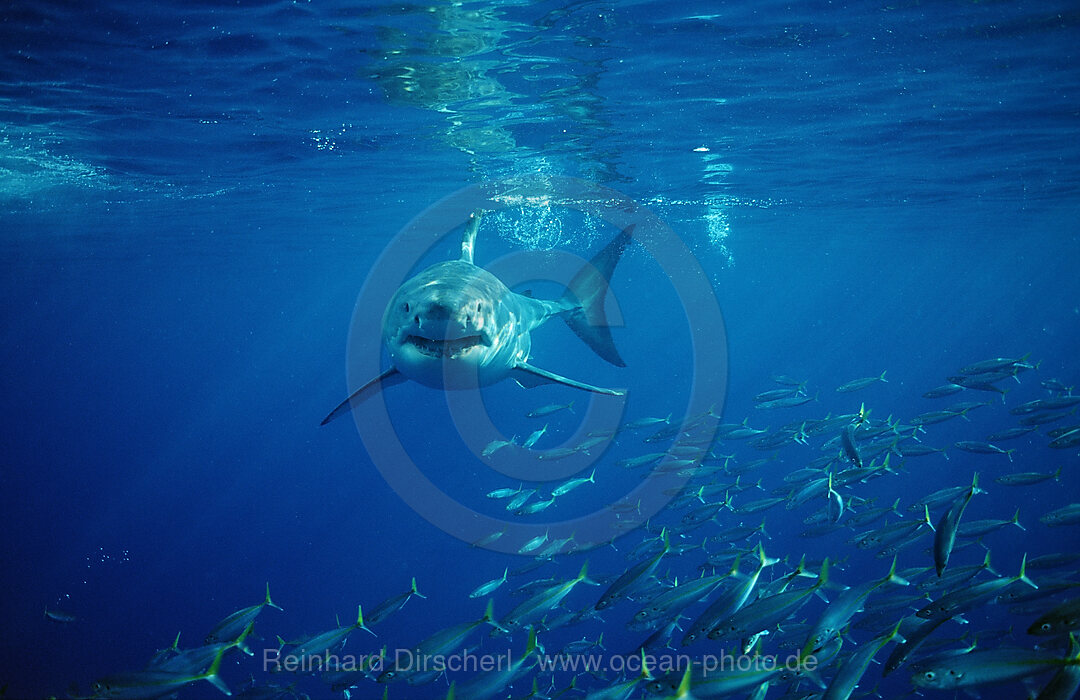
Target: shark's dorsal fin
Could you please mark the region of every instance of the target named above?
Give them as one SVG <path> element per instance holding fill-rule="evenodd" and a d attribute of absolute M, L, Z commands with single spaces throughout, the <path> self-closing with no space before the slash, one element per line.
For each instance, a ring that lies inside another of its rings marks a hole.
<path fill-rule="evenodd" d="M 382 388 L 395 385 L 404 382 L 407 378 L 396 369 L 392 367 L 368 382 L 361 387 L 340 404 L 322 420 L 321 425 L 326 424 L 350 411 L 353 407 L 376 393 Z"/>
<path fill-rule="evenodd" d="M 470 218 L 465 227 L 462 240 L 462 251 L 460 261 L 473 264 L 475 239 L 478 231 L 483 212 L 480 210 L 476 210 L 470 216 Z"/>
<path fill-rule="evenodd" d="M 533 388 L 542 384 L 557 383 L 596 393 L 617 396 L 625 395 L 625 390 L 602 388 L 576 381 L 536 367 L 520 361 L 512 371 L 512 376 L 518 384 L 526 388 Z"/>

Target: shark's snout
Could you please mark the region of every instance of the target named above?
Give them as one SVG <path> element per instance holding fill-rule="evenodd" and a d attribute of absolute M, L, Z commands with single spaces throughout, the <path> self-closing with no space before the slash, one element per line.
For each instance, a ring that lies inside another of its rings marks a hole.
<path fill-rule="evenodd" d="M 427 337 L 434 339 L 446 338 L 451 339 L 466 335 L 482 333 L 488 324 L 483 315 L 481 306 L 471 303 L 454 305 L 443 302 L 429 302 L 412 307 L 413 315 L 407 322 Z"/>
<path fill-rule="evenodd" d="M 442 303 L 434 302 L 420 307 L 415 317 L 419 320 L 421 318 L 434 321 L 444 321 L 449 320 L 455 315 L 452 309 L 447 305 Z"/>

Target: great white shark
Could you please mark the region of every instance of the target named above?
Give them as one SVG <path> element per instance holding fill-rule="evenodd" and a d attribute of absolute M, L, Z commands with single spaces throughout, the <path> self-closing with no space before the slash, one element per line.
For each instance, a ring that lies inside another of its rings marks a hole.
<path fill-rule="evenodd" d="M 530 365 L 531 332 L 555 316 L 563 319 L 572 331 L 606 361 L 621 368 L 625 366 L 615 346 L 604 314 L 604 301 L 613 270 L 632 238 L 633 224 L 622 231 L 573 277 L 565 293 L 558 300 L 544 300 L 513 292 L 493 274 L 474 264 L 474 247 L 482 213 L 472 214 L 463 234 L 460 259 L 436 263 L 402 284 L 388 302 L 382 321 L 382 339 L 390 357 L 390 368 L 364 384 L 326 416 L 322 425 L 334 420 L 382 389 L 411 379 L 430 387 L 446 390 L 468 389 L 493 384 L 510 376 L 525 388 L 552 382 L 599 394 L 624 395 L 625 391 L 594 386 Z"/>

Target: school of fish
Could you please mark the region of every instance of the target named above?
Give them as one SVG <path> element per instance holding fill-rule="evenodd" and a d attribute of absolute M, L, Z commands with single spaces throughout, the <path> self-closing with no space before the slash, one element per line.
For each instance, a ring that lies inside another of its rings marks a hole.
<path fill-rule="evenodd" d="M 153 655 L 144 669 L 103 676 L 75 698 L 158 698 L 190 687 L 190 697 L 308 698 L 296 681 L 319 682 L 323 697 L 366 698 L 722 698 L 845 698 L 873 696 L 884 678 L 906 677 L 905 692 L 1015 686 L 1042 700 L 1073 698 L 1080 681 L 1080 549 L 1075 546 L 1080 507 L 1066 491 L 1057 502 L 1031 502 L 1025 491 L 1074 470 L 1080 445 L 1079 395 L 1059 379 L 1038 379 L 1038 366 L 1025 357 L 988 359 L 961 368 L 924 394 L 928 411 L 902 419 L 867 401 L 847 414 L 816 416 L 806 382 L 781 375 L 754 397 L 755 415 L 739 422 L 723 422 L 720 415 L 635 417 L 610 436 L 592 436 L 564 454 L 587 451 L 607 438 L 638 447 L 633 457 L 604 460 L 560 484 L 512 484 L 485 494 L 518 517 L 529 518 L 554 508 L 571 492 L 601 488 L 606 474 L 638 470 L 679 473 L 689 478 L 661 514 L 643 522 L 630 502 L 613 503 L 628 533 L 612 532 L 611 542 L 625 562 L 621 568 L 598 570 L 575 538 L 538 537 L 522 546 L 517 557 L 477 580 L 466 600 L 440 600 L 432 572 L 418 572 L 425 594 L 414 579 L 387 601 L 357 601 L 356 616 L 316 634 L 288 640 L 266 632 L 283 618 L 267 587 L 263 601 L 229 614 L 194 647 L 179 647 L 179 639 Z M 460 622 L 411 639 L 398 639 L 393 619 L 406 613 L 405 604 L 461 607 Z M 274 650 L 274 672 L 236 687 L 222 676 L 222 660 L 262 655 L 253 638 Z M 993 432 L 945 445 L 935 441 L 936 426 L 947 421 L 977 421 L 994 414 Z M 418 659 L 470 658 L 504 653 L 506 662 L 461 673 L 445 664 L 419 664 Z M 534 448 L 552 428 L 549 421 L 522 440 L 497 441 L 482 452 L 484 460 L 502 449 Z M 766 520 L 774 509 L 797 511 L 806 528 L 799 532 L 767 531 Z M 1033 439 L 1060 453 L 1062 465 L 1033 464 L 1022 447 Z M 837 386 L 838 394 L 864 392 L 887 380 L 885 372 Z M 573 403 L 538 406 L 526 415 L 548 421 L 573 410 Z M 1042 398 L 1012 404 L 1010 387 L 1035 382 Z M 778 429 L 751 428 L 751 421 L 797 414 Z M 989 508 L 996 517 L 974 520 L 968 510 Z M 46 610 L 47 620 L 68 625 L 64 612 Z M 981 634 L 967 634 L 964 627 L 977 615 Z M 614 648 L 609 640 L 629 636 L 639 642 Z M 1045 552 L 1029 557 L 1028 544 Z M 881 492 L 900 494 L 888 503 Z"/>

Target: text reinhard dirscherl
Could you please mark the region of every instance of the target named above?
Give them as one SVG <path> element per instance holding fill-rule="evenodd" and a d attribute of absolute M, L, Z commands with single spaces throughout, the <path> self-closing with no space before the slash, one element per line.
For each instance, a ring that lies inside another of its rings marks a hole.
<path fill-rule="evenodd" d="M 265 648 L 263 652 L 263 670 L 269 672 L 291 672 L 364 671 L 375 676 L 392 669 L 396 675 L 432 672 L 481 672 L 504 671 L 513 667 L 514 662 L 511 649 L 501 654 L 478 654 L 467 650 L 453 654 L 423 654 L 419 650 L 403 649 L 367 655 L 337 654 L 304 655 L 284 654 L 278 648 Z M 699 667 L 703 675 L 733 673 L 767 672 L 785 670 L 793 672 L 814 671 L 817 667 L 817 659 L 812 655 L 800 657 L 797 653 L 784 657 L 776 655 L 736 655 L 723 652 L 719 654 L 705 654 L 697 658 L 685 654 L 605 655 L 594 654 L 566 655 L 536 654 L 539 670 L 572 672 L 595 671 L 641 674 L 643 661 L 650 675 L 681 672 L 690 666 Z"/>

